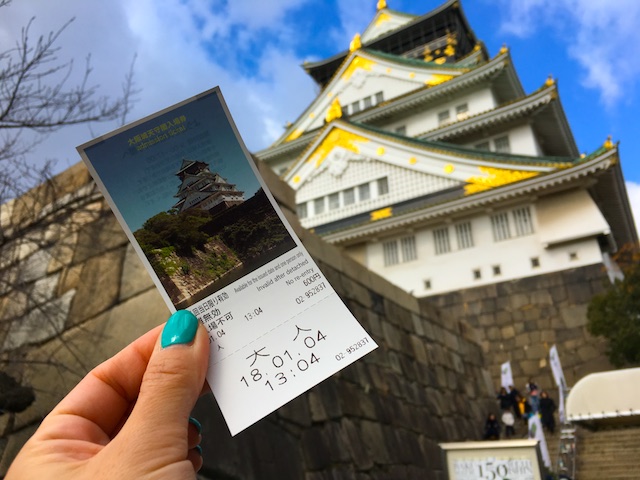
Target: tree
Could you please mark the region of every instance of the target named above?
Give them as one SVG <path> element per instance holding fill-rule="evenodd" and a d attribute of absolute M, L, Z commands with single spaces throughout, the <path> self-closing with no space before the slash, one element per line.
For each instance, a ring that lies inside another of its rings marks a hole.
<path fill-rule="evenodd" d="M 91 83 L 91 61 L 87 57 L 79 83 L 71 82 L 74 63 L 59 61 L 57 42 L 73 19 L 57 30 L 33 39 L 31 33 L 35 20 L 31 18 L 13 47 L 0 52 L 0 410 L 9 413 L 21 411 L 34 399 L 32 390 L 20 383 L 25 363 L 29 362 L 26 352 L 33 345 L 46 341 L 45 334 L 26 336 L 24 341 L 12 341 L 8 336 L 17 328 L 32 328 L 61 339 L 64 327 L 59 322 L 60 310 L 56 304 L 47 300 L 38 284 L 38 280 L 21 271 L 26 257 L 34 252 L 45 251 L 49 258 L 64 254 L 65 240 L 87 230 L 87 226 L 108 216 L 108 209 L 101 207 L 104 201 L 92 182 L 81 188 L 52 178 L 52 161 L 38 162 L 31 158 L 34 149 L 46 136 L 67 126 L 107 121 L 124 124 L 137 92 L 134 87 L 133 68 L 135 57 L 122 83 L 122 94 L 116 98 L 101 95 L 98 86 Z M 68 370 L 68 366 L 56 361 L 53 355 L 45 362 L 58 370 Z M 0 0 L 0 10 L 10 7 L 11 0 Z M 11 419 L 0 436 L 10 433 L 13 426 Z M 65 345 L 71 355 L 77 356 L 71 344 Z"/>
<path fill-rule="evenodd" d="M 640 364 L 640 246 L 636 245 L 624 246 L 614 258 L 624 274 L 624 278 L 616 281 L 603 293 L 594 297 L 589 304 L 587 314 L 588 321 L 587 328 L 591 334 L 603 337 L 608 340 L 607 354 L 613 366 L 620 367 Z"/>

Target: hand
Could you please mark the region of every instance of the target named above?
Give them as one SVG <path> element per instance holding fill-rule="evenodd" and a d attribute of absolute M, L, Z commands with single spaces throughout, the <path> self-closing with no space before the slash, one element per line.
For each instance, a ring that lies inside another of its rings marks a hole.
<path fill-rule="evenodd" d="M 108 480 L 121 479 L 192 479 L 203 464 L 199 448 L 200 436 L 199 425 L 189 415 L 203 388 L 208 364 L 209 341 L 206 331 L 194 315 L 187 311 L 178 311 L 169 318 L 162 331 L 157 327 L 93 370 L 54 408 L 18 455 L 7 473 L 6 480 L 22 480 L 38 478 Z"/>

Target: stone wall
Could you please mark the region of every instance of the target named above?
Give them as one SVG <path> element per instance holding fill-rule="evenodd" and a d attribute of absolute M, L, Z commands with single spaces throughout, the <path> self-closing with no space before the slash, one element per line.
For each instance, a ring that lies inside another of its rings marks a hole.
<path fill-rule="evenodd" d="M 610 284 L 604 266 L 600 264 L 464 290 L 426 298 L 424 302 L 439 307 L 448 318 L 467 320 L 478 332 L 489 371 L 498 387 L 500 379 L 500 365 L 509 360 L 511 364 L 516 388 L 522 389 L 529 378 L 533 377 L 543 389 L 556 389 L 548 361 L 549 348 L 556 344 L 567 383 L 570 387 L 586 374 L 613 369 L 605 354 L 606 341 L 591 336 L 586 329 L 586 314 L 589 301 L 594 295 L 603 291 Z"/>
<path fill-rule="evenodd" d="M 232 439 L 212 398 L 204 397 L 197 407 L 204 429 L 205 470 L 212 478 L 321 479 L 443 478 L 441 456 L 437 442 L 479 438 L 486 411 L 496 407 L 477 334 L 464 320 L 443 316 L 427 302 L 420 302 L 361 266 L 315 236 L 301 229 L 290 207 L 294 205 L 293 193 L 267 169 L 262 173 L 309 251 L 345 303 L 381 347 Z M 51 408 L 66 394 L 85 372 L 167 317 L 168 311 L 135 253 L 82 165 L 78 165 L 19 200 L 1 207 L 2 251 L 0 270 L 0 367 L 22 383 L 34 387 L 37 402 L 21 413 L 0 416 L 0 476 L 4 475 L 12 458 Z"/>

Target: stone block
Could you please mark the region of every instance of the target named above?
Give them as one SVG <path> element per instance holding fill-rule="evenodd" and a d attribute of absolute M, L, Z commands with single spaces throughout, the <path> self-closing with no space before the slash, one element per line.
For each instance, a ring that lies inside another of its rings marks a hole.
<path fill-rule="evenodd" d="M 579 328 L 585 326 L 587 322 L 586 311 L 587 313 L 587 304 L 581 305 L 574 305 L 563 308 L 560 309 L 560 315 L 563 321 L 564 325 L 568 328 Z"/>
<path fill-rule="evenodd" d="M 385 340 L 391 349 L 398 351 L 404 351 L 403 348 L 402 337 L 403 335 L 401 331 L 395 326 L 384 320 L 382 323 L 383 336 Z"/>
<path fill-rule="evenodd" d="M 511 325 L 509 326 L 503 327 L 500 331 L 500 332 L 502 339 L 508 339 L 513 338 L 516 334 L 515 326 Z"/>
<path fill-rule="evenodd" d="M 428 364 L 429 361 L 426 349 L 425 350 L 424 340 L 414 335 L 409 335 L 409 337 L 414 357 L 416 361 L 421 363 Z"/>
<path fill-rule="evenodd" d="M 521 309 L 530 305 L 531 301 L 529 295 L 522 293 L 516 293 L 510 296 L 510 305 L 511 309 L 516 310 Z"/>

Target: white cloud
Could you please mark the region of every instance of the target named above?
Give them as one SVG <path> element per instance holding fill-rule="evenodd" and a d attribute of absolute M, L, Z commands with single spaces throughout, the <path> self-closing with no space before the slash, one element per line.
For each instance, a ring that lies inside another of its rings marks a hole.
<path fill-rule="evenodd" d="M 623 92 L 628 92 L 637 82 L 637 78 L 640 73 L 640 63 L 634 60 L 640 56 L 640 31 L 637 27 L 640 23 L 640 3 L 636 0 L 521 0 L 496 0 L 506 13 L 502 25 L 502 32 L 522 37 L 552 33 L 566 46 L 568 55 L 576 60 L 586 72 L 583 82 L 583 86 L 599 90 L 603 104 L 610 107 L 623 99 Z"/>
<path fill-rule="evenodd" d="M 630 181 L 626 181 L 626 187 L 636 227 L 636 231 L 640 226 L 640 183 Z"/>

